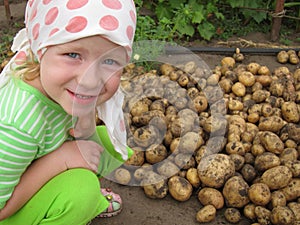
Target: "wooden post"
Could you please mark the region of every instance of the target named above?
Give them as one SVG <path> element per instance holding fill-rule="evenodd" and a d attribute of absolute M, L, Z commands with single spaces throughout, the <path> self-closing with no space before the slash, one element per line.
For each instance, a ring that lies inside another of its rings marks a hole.
<path fill-rule="evenodd" d="M 4 4 L 6 13 L 6 16 L 8 20 L 11 20 L 11 15 L 9 3 L 9 0 L 4 0 Z"/>
<path fill-rule="evenodd" d="M 277 14 L 283 12 L 284 8 L 284 0 L 276 0 L 275 17 L 272 18 L 272 24 L 271 37 L 271 41 L 277 41 L 279 38 L 280 31 L 282 19 L 282 17 L 277 17 Z"/>

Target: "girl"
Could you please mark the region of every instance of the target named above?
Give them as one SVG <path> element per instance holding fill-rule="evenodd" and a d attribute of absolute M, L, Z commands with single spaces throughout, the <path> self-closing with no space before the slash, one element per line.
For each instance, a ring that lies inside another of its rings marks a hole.
<path fill-rule="evenodd" d="M 18 33 L 11 49 L 19 51 L 2 72 L 0 78 L 0 225 L 83 225 L 108 208 L 109 202 L 101 193 L 97 175 L 105 176 L 130 157 L 131 152 L 126 146 L 126 134 L 123 123 L 122 105 L 123 95 L 119 89 L 120 77 L 123 68 L 130 58 L 136 22 L 136 14 L 133 0 L 30 0 L 27 4 L 25 18 L 26 27 Z M 95 110 L 96 106 L 100 117 L 107 126 L 95 128 Z"/>

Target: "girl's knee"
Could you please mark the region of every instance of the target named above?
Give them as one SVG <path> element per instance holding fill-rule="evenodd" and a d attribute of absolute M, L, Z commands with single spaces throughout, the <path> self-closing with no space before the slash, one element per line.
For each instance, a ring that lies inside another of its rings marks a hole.
<path fill-rule="evenodd" d="M 75 220 L 79 222 L 76 224 L 81 224 L 81 220 L 86 222 L 86 219 L 90 220 L 106 208 L 108 204 L 105 199 L 101 194 L 100 189 L 100 184 L 98 179 L 96 175 L 90 171 L 85 169 L 73 169 L 65 172 L 59 176 L 56 182 L 63 182 L 59 186 L 62 188 L 59 193 L 54 203 L 48 213 L 48 215 L 54 222 L 59 221 L 64 221 L 64 224 L 73 224 Z M 72 219 L 73 223 L 69 223 L 68 219 Z"/>
<path fill-rule="evenodd" d="M 100 200 L 100 184 L 98 179 L 96 175 L 92 172 L 88 170 L 84 169 L 71 169 L 73 170 L 66 171 L 66 176 L 68 177 L 64 182 L 67 187 L 65 190 L 64 196 L 69 197 L 67 198 L 75 204 L 79 204 L 80 206 L 87 205 L 91 204 L 91 202 L 96 202 Z"/>

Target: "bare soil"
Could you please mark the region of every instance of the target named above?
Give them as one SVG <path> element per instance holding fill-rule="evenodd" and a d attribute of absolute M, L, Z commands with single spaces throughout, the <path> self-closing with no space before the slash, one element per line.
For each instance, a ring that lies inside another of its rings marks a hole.
<path fill-rule="evenodd" d="M 199 224 L 196 220 L 196 212 L 202 207 L 200 203 L 197 199 L 197 193 L 195 192 L 187 202 L 179 202 L 175 200 L 169 195 L 163 199 L 156 200 L 147 198 L 140 187 L 127 186 L 121 185 L 106 179 L 103 179 L 101 183 L 102 187 L 109 187 L 121 195 L 124 204 L 121 214 L 115 217 L 102 219 L 96 218 L 93 220 L 92 225 L 145 225 L 193 225 Z M 0 35 L 8 28 L 12 28 L 12 23 L 17 22 L 22 23 L 25 6 L 25 1 L 11 1 L 14 3 L 10 6 L 12 17 L 11 21 L 7 21 L 3 5 L 0 5 Z M 275 54 L 270 55 L 256 54 L 245 54 L 245 59 L 243 63 L 256 62 L 268 66 L 271 71 L 278 67 L 283 65 L 277 62 Z M 279 43 L 270 43 L 270 34 L 252 33 L 244 37 L 234 37 L 228 41 L 239 41 L 239 38 L 250 41 L 254 43 L 263 43 L 275 46 Z M 225 54 L 215 53 L 198 52 L 197 54 L 212 68 L 218 65 Z M 206 225 L 228 224 L 223 215 L 224 210 L 219 210 L 215 221 Z M 209 46 L 230 47 L 244 47 L 242 46 L 233 45 L 229 43 L 226 45 L 219 45 L 217 39 L 208 44 Z M 300 43 L 296 41 L 299 37 L 299 33 L 293 35 L 295 41 L 291 44 L 300 47 Z M 284 64 L 293 72 L 299 65 Z M 250 225 L 251 221 L 244 219 L 237 225 Z M 190 44 L 190 46 L 194 47 L 200 44 L 195 42 Z"/>

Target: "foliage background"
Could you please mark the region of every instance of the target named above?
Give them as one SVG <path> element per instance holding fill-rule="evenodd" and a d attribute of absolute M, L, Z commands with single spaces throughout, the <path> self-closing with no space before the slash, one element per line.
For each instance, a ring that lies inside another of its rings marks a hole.
<path fill-rule="evenodd" d="M 253 31 L 265 32 L 270 32 L 273 17 L 277 15 L 274 14 L 276 0 L 206 0 L 202 1 L 196 0 L 152 0 L 148 1 L 140 0 L 135 0 L 138 12 L 138 25 L 136 35 L 136 40 L 154 40 L 171 41 L 201 39 L 208 41 L 214 38 L 227 39 L 233 35 L 241 36 Z M 300 2 L 291 1 L 285 1 L 285 13 L 282 22 L 282 31 L 281 38 L 285 40 L 289 33 L 299 30 Z"/>

